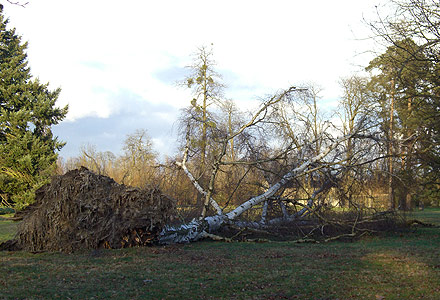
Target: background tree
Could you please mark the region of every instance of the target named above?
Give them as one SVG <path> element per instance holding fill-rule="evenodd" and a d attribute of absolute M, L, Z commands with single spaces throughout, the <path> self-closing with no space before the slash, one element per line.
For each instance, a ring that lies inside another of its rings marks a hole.
<path fill-rule="evenodd" d="M 79 156 L 69 158 L 66 163 L 61 163 L 62 173 L 71 170 L 79 168 L 83 166 L 98 174 L 108 176 L 112 178 L 117 182 L 122 184 L 144 188 L 151 185 L 158 186 L 160 183 L 162 175 L 157 160 L 157 153 L 153 151 L 153 143 L 146 129 L 137 129 L 134 133 L 128 134 L 124 142 L 122 149 L 124 153 L 118 156 L 109 151 L 98 152 L 95 145 L 86 145 L 81 147 Z"/>
<path fill-rule="evenodd" d="M 354 131 L 360 119 L 369 119 L 371 124 L 375 124 L 377 120 L 375 117 L 376 106 L 371 97 L 371 93 L 368 88 L 369 78 L 356 75 L 351 76 L 340 80 L 340 85 L 342 89 L 342 96 L 340 100 L 338 114 L 342 123 L 342 131 L 344 135 Z M 374 174 L 374 169 L 377 169 L 378 165 L 372 166 L 370 163 L 361 167 L 353 168 L 346 171 L 337 189 L 337 196 L 342 207 L 346 207 L 350 205 L 359 205 L 355 198 L 365 195 L 371 199 L 374 199 L 372 191 L 371 184 L 364 184 L 371 180 L 367 174 Z M 366 145 L 369 141 L 364 139 L 361 143 L 352 139 L 348 139 L 345 146 L 347 150 L 346 155 L 347 160 L 346 164 L 351 166 L 356 165 L 356 161 L 351 161 L 356 157 L 355 153 L 364 149 L 372 150 L 374 145 Z M 374 152 L 369 154 L 373 160 L 380 153 Z M 379 193 L 378 188 L 374 193 Z"/>
<path fill-rule="evenodd" d="M 157 154 L 153 150 L 153 144 L 150 137 L 145 129 L 138 129 L 132 134 L 128 135 L 124 143 L 122 161 L 124 173 L 121 182 L 128 185 L 142 187 L 153 184 L 155 175 L 155 170 Z"/>
<path fill-rule="evenodd" d="M 65 165 L 65 171 L 72 170 L 83 166 L 96 173 L 100 175 L 110 176 L 116 180 L 118 180 L 118 176 L 115 172 L 115 169 L 119 169 L 119 163 L 117 158 L 111 151 L 107 151 L 101 152 L 97 150 L 96 145 L 88 144 L 81 147 L 79 156 L 69 158 Z"/>
<path fill-rule="evenodd" d="M 13 29 L 7 29 L 8 22 L 0 11 L 0 146 L 0 193 L 18 208 L 33 202 L 33 191 L 46 182 L 56 167 L 57 152 L 65 145 L 52 135 L 51 127 L 63 120 L 67 112 L 67 106 L 63 108 L 56 107 L 56 102 L 61 89 L 50 91 L 47 84 L 41 84 L 38 79 L 32 79 L 27 62 L 27 57 L 26 53 L 27 43 L 22 43 L 20 38 Z"/>
<path fill-rule="evenodd" d="M 219 104 L 223 95 L 224 86 L 221 82 L 221 76 L 214 70 L 215 64 L 212 49 L 202 46 L 194 55 L 193 64 L 188 67 L 190 71 L 190 75 L 185 78 L 181 85 L 185 86 L 191 89 L 194 97 L 191 102 L 191 105 L 188 112 L 192 117 L 194 126 L 200 131 L 199 139 L 195 139 L 191 142 L 198 144 L 200 161 L 199 169 L 200 168 L 199 176 L 202 174 L 205 167 L 207 148 L 209 143 L 208 140 L 208 130 L 213 124 L 208 121 L 210 112 L 208 111 L 208 107 L 214 104 Z"/>
<path fill-rule="evenodd" d="M 417 166 L 413 159 L 417 159 L 420 164 L 417 169 L 423 190 L 438 193 L 440 180 L 440 153 L 438 149 L 440 125 L 438 121 L 440 104 L 440 73 L 439 69 L 440 57 L 440 34 L 438 29 L 440 25 L 440 5 L 438 1 L 430 0 L 396 0 L 391 2 L 387 9 L 395 12 L 384 17 L 378 12 L 378 20 L 370 22 L 370 26 L 378 41 L 386 46 L 388 54 L 394 53 L 394 55 L 388 55 L 388 65 L 392 64 L 396 88 L 407 96 L 399 103 L 399 121 L 405 122 L 403 126 L 402 134 L 407 137 L 414 136 L 415 139 L 406 139 L 404 144 L 400 145 L 399 152 L 413 154 L 401 164 L 404 168 L 411 169 L 410 165 Z M 399 196 L 401 204 L 406 192 Z M 411 178 L 412 174 L 408 174 L 407 178 Z M 389 75 L 392 70 L 387 70 Z M 409 202 L 411 197 L 407 197 Z"/>

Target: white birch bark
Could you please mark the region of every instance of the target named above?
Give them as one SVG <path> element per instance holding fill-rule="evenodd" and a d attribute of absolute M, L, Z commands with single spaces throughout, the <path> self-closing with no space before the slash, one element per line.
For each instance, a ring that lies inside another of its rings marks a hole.
<path fill-rule="evenodd" d="M 298 212 L 292 215 L 291 218 L 296 219 L 302 217 L 310 213 L 311 206 L 312 207 L 315 200 L 320 193 L 325 190 L 325 184 L 319 189 L 314 191 L 312 195 L 309 199 L 307 205 Z"/>
<path fill-rule="evenodd" d="M 288 212 L 287 211 L 286 207 L 282 200 L 279 200 L 279 204 L 281 208 L 283 216 L 283 218 L 287 219 L 289 216 Z"/>
<path fill-rule="evenodd" d="M 199 193 L 206 197 L 207 193 L 200 185 L 191 173 L 187 168 L 185 162 L 185 160 L 181 162 L 176 162 L 176 166 L 177 165 L 182 168 L 182 169 L 190 180 Z M 210 196 L 209 202 L 214 208 L 216 211 L 218 215 L 222 215 L 223 213 L 221 208 L 215 200 L 211 197 Z"/>
<path fill-rule="evenodd" d="M 262 212 L 260 223 L 264 225 L 265 223 L 266 225 L 266 221 L 268 206 L 268 202 L 267 199 L 264 203 L 263 207 Z"/>
<path fill-rule="evenodd" d="M 200 185 L 191 173 L 186 166 L 186 162 L 188 158 L 188 154 L 189 148 L 188 144 L 189 142 L 189 137 L 187 136 L 187 140 L 187 144 L 185 148 L 184 155 L 182 162 L 176 162 L 176 165 L 180 167 L 185 173 L 199 193 L 206 197 L 207 193 Z M 215 200 L 210 197 L 209 198 L 209 203 L 213 206 L 219 216 L 223 214 L 223 212 L 221 208 Z M 189 134 L 189 130 L 188 129 L 187 135 L 188 135 Z"/>
<path fill-rule="evenodd" d="M 232 211 L 226 214 L 227 219 L 232 220 L 236 218 L 241 215 L 245 211 L 262 202 L 273 196 L 278 190 L 291 180 L 304 174 L 309 166 L 327 156 L 332 150 L 336 149 L 341 142 L 350 138 L 355 134 L 349 134 L 337 139 L 327 147 L 324 151 L 308 160 L 298 167 L 293 169 L 282 177 L 277 183 L 273 185 L 264 193 L 252 198 L 239 206 Z"/>
<path fill-rule="evenodd" d="M 227 214 L 223 214 L 220 208 L 217 215 L 205 217 L 203 220 L 194 220 L 190 223 L 175 227 L 166 227 L 162 232 L 160 238 L 160 242 L 165 244 L 170 243 L 179 243 L 195 241 L 207 236 L 206 232 L 215 232 L 223 225 L 234 220 L 244 212 L 249 209 L 273 196 L 278 190 L 291 180 L 305 174 L 309 166 L 318 161 L 324 158 L 333 150 L 337 148 L 340 143 L 352 137 L 354 133 L 337 139 L 327 147 L 324 151 L 308 160 L 298 167 L 293 169 L 282 177 L 280 180 L 269 188 L 264 193 L 250 199 L 239 206 Z M 313 193 L 306 207 L 296 214 L 288 218 L 298 218 L 304 215 L 309 209 L 317 195 L 324 189 L 322 188 Z M 199 192 L 206 193 L 198 183 L 186 167 L 184 158 L 183 163 L 178 163 L 185 172 Z M 255 223 L 260 225 L 262 223 Z M 213 200 L 215 204 L 217 203 Z"/>

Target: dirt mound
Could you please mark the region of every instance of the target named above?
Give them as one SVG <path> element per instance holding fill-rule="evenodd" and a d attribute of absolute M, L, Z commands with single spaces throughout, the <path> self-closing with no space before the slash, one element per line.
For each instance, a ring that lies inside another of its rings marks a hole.
<path fill-rule="evenodd" d="M 148 190 L 142 190 L 121 185 L 108 177 L 94 174 L 84 167 L 53 178 L 50 184 L 45 185 L 36 192 L 36 203 L 23 212 L 23 222 L 19 225 L 16 239 L 16 248 L 31 251 L 57 251 L 70 252 L 81 249 L 118 248 L 149 244 L 154 242 L 164 225 L 172 219 L 175 207 L 173 201 L 156 189 Z"/>

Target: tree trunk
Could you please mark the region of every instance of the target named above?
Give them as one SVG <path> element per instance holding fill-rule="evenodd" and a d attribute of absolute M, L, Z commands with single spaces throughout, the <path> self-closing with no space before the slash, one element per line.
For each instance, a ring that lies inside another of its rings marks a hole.
<path fill-rule="evenodd" d="M 388 182 L 389 204 L 389 209 L 393 210 L 396 208 L 395 205 L 394 193 L 393 174 L 394 170 L 393 169 L 393 156 L 394 152 L 393 147 L 394 134 L 393 130 L 394 116 L 394 112 L 395 82 L 393 78 L 391 81 L 391 86 L 390 109 L 389 132 L 388 142 L 388 146 L 387 153 L 389 157 L 388 160 Z"/>
<path fill-rule="evenodd" d="M 198 220 L 194 219 L 190 223 L 174 227 L 169 226 L 165 227 L 160 236 L 160 242 L 164 244 L 196 241 L 205 237 L 210 233 L 216 232 L 223 224 L 231 223 L 235 220 L 242 214 L 254 206 L 266 201 L 273 196 L 284 186 L 290 181 L 301 176 L 305 175 L 310 167 L 325 158 L 330 152 L 338 147 L 340 143 L 352 137 L 355 133 L 353 133 L 335 140 L 324 150 L 320 153 L 284 175 L 279 181 L 270 187 L 263 193 L 248 200 L 230 212 L 223 214 L 219 208 L 217 210 L 218 214 L 214 216 L 208 216 Z M 183 163 L 176 163 L 183 169 L 200 193 L 206 193 L 203 189 L 197 182 L 186 167 L 185 164 L 187 156 L 187 149 L 185 152 Z M 308 204 L 322 191 L 322 187 L 320 190 L 314 192 Z M 300 217 L 306 214 L 309 208 L 305 208 L 301 210 L 301 214 L 294 217 Z M 215 199 L 210 202 L 216 204 Z M 258 225 L 261 223 L 254 222 Z"/>

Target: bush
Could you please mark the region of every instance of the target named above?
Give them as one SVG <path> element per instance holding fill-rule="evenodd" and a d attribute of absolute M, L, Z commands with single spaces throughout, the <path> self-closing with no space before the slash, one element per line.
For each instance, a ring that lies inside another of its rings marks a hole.
<path fill-rule="evenodd" d="M 15 213 L 15 210 L 11 208 L 7 207 L 0 207 L 0 215 L 11 214 Z"/>

